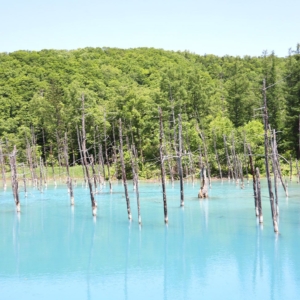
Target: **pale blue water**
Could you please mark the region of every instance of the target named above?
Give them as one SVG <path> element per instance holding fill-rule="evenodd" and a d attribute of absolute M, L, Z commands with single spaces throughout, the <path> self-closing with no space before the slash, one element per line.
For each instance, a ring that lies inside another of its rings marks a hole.
<path fill-rule="evenodd" d="M 280 235 L 274 235 L 270 214 L 270 207 L 265 189 L 263 200 L 264 222 L 263 228 L 257 225 L 253 207 L 252 184 L 241 190 L 232 183 L 215 181 L 208 200 L 197 200 L 198 185 L 185 184 L 185 209 L 180 209 L 179 186 L 168 185 L 169 226 L 164 226 L 161 188 L 158 183 L 140 183 L 141 201 L 142 229 L 138 226 L 135 196 L 130 183 L 133 222 L 128 223 L 125 200 L 121 183 L 114 183 L 114 193 L 111 195 L 107 186 L 97 197 L 98 203 L 98 216 L 95 222 L 92 217 L 88 190 L 78 186 L 75 191 L 75 207 L 73 211 L 69 205 L 69 198 L 65 186 L 49 187 L 42 195 L 38 190 L 31 189 L 26 199 L 21 193 L 22 215 L 17 215 L 10 190 L 0 191 L 0 299 L 196 299 L 300 299 L 300 228 L 299 185 L 292 183 L 289 188 L 290 197 L 286 199 L 280 191 Z"/>

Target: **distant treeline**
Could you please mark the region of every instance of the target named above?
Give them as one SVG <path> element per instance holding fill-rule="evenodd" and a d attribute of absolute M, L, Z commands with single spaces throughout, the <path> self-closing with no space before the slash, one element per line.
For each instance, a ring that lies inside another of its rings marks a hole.
<path fill-rule="evenodd" d="M 158 107 L 162 108 L 166 143 L 172 149 L 179 113 L 182 119 L 183 151 L 196 153 L 203 142 L 199 134 L 199 130 L 204 133 L 209 156 L 213 158 L 215 154 L 214 142 L 219 153 L 221 163 L 225 164 L 224 147 L 224 134 L 230 142 L 234 136 L 236 146 L 243 153 L 244 141 L 250 143 L 254 154 L 263 154 L 263 134 L 262 111 L 258 109 L 263 106 L 262 83 L 266 79 L 269 123 L 277 132 L 279 152 L 287 156 L 299 157 L 300 71 L 300 45 L 286 57 L 281 58 L 272 53 L 265 52 L 259 57 L 242 57 L 206 55 L 202 56 L 187 52 L 175 52 L 149 48 L 141 48 L 125 50 L 112 48 L 88 48 L 69 51 L 60 50 L 20 51 L 9 53 L 0 53 L 0 137 L 4 150 L 11 151 L 13 145 L 17 145 L 19 161 L 26 160 L 26 145 L 31 140 L 36 146 L 37 155 L 42 156 L 45 161 L 58 163 L 60 148 L 66 132 L 68 137 L 70 158 L 77 162 L 79 156 L 77 138 L 77 132 L 81 127 L 81 96 L 85 98 L 87 145 L 88 149 L 94 149 L 94 144 L 108 144 L 109 160 L 113 161 L 118 139 L 118 118 L 122 119 L 128 140 L 136 145 L 140 163 L 143 164 L 155 162 L 159 156 L 159 126 Z"/>

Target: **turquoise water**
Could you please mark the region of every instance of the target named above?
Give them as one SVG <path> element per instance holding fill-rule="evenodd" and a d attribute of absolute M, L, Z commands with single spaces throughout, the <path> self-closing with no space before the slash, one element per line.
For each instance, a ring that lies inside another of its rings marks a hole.
<path fill-rule="evenodd" d="M 242 190 L 232 183 L 215 181 L 212 186 L 209 200 L 197 200 L 199 182 L 194 186 L 190 183 L 185 184 L 185 209 L 180 208 L 179 185 L 168 185 L 167 195 L 168 199 L 169 225 L 164 225 L 163 209 L 161 189 L 159 183 L 140 183 L 142 227 L 138 225 L 135 195 L 130 182 L 129 184 L 133 221 L 129 223 L 127 216 L 126 205 L 121 182 L 114 184 L 114 192 L 110 195 L 108 185 L 97 195 L 98 207 L 98 215 L 95 221 L 92 216 L 88 190 L 79 185 L 75 190 L 75 209 L 70 208 L 68 194 L 65 186 L 49 187 L 42 194 L 34 188 L 30 190 L 26 199 L 21 192 L 21 215 L 16 214 L 11 190 L 0 191 L 0 299 L 205 299 L 298 299 L 300 294 L 300 224 L 299 185 L 291 183 L 289 187 L 290 198 L 286 199 L 280 188 L 280 208 L 279 235 L 274 235 L 270 214 L 270 207 L 264 183 L 262 185 L 264 190 L 263 201 L 264 225 L 258 226 L 254 212 L 252 183 Z"/>

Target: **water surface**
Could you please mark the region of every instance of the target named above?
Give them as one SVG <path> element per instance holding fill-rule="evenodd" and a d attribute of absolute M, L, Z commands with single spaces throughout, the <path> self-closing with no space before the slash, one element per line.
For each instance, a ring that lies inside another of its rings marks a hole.
<path fill-rule="evenodd" d="M 138 225 L 135 193 L 130 182 L 129 187 L 133 218 L 132 223 L 127 220 L 126 204 L 121 183 L 114 183 L 112 195 L 107 185 L 97 196 L 98 206 L 98 215 L 96 220 L 92 217 L 88 190 L 80 185 L 75 188 L 75 206 L 73 210 L 69 204 L 69 197 L 65 186 L 50 186 L 42 193 L 31 187 L 27 197 L 21 192 L 21 203 L 22 211 L 19 216 L 15 211 L 11 190 L 0 191 L 0 299 L 178 299 L 297 299 L 300 294 L 300 225 L 299 186 L 295 183 L 290 183 L 288 200 L 280 189 L 280 204 L 279 235 L 274 235 L 270 214 L 270 207 L 265 183 L 261 184 L 264 190 L 263 201 L 264 225 L 259 227 L 255 217 L 252 184 L 246 186 L 244 191 L 231 182 L 214 181 L 212 187 L 209 199 L 201 200 L 197 198 L 199 182 L 194 186 L 190 183 L 185 183 L 185 209 L 179 207 L 179 184 L 167 186 L 169 225 L 165 226 L 164 222 L 161 186 L 157 183 L 140 183 L 140 192 L 142 227 Z"/>

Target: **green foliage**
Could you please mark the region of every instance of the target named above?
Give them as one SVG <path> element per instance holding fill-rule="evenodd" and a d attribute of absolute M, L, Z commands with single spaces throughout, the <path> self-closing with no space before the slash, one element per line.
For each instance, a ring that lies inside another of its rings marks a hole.
<path fill-rule="evenodd" d="M 186 151 L 192 151 L 197 156 L 198 146 L 204 146 L 197 130 L 198 125 L 205 136 L 209 155 L 214 158 L 214 138 L 221 163 L 225 164 L 223 135 L 227 136 L 227 143 L 231 144 L 231 136 L 235 137 L 237 146 L 242 151 L 244 138 L 250 144 L 254 153 L 262 154 L 263 131 L 260 112 L 254 110 L 262 106 L 262 79 L 266 78 L 269 116 L 271 127 L 285 131 L 280 136 L 279 146 L 282 152 L 298 153 L 298 120 L 300 112 L 300 55 L 297 51 L 288 58 L 277 58 L 273 52 L 269 55 L 265 52 L 262 57 L 219 57 L 212 55 L 201 56 L 187 52 L 175 52 L 149 48 L 142 48 L 125 50 L 112 48 L 86 48 L 70 51 L 55 50 L 29 51 L 19 51 L 12 53 L 0 53 L 0 138 L 9 140 L 10 145 L 17 144 L 20 160 L 25 160 L 25 137 L 29 136 L 33 126 L 37 137 L 39 154 L 45 155 L 42 148 L 42 129 L 45 135 L 46 151 L 52 150 L 51 158 L 56 159 L 60 142 L 66 131 L 77 160 L 78 157 L 76 128 L 81 126 L 81 98 L 84 94 L 86 105 L 86 126 L 89 148 L 93 147 L 95 131 L 97 131 L 97 139 L 104 140 L 103 130 L 105 122 L 109 155 L 112 156 L 113 128 L 115 128 L 115 137 L 118 142 L 118 130 L 116 121 L 122 117 L 125 134 L 131 135 L 138 149 L 141 163 L 141 176 L 146 178 L 155 173 L 154 167 L 145 163 L 157 160 L 159 147 L 158 124 L 158 107 L 162 108 L 164 116 L 165 136 L 168 150 L 173 151 L 174 128 L 171 116 L 172 108 L 176 119 L 175 126 L 176 131 L 178 114 L 182 115 L 184 134 L 184 147 Z"/>

